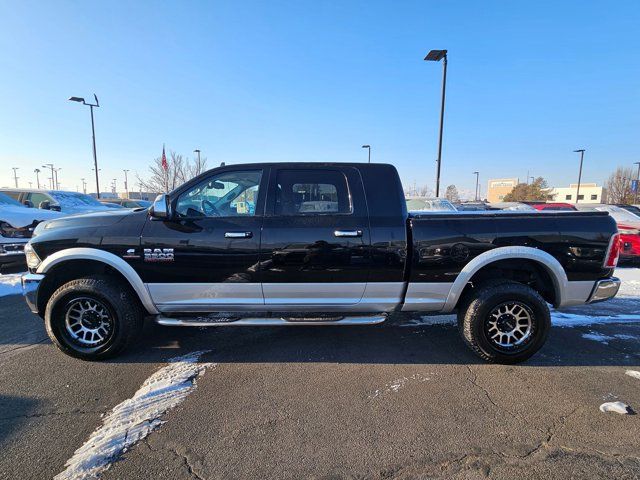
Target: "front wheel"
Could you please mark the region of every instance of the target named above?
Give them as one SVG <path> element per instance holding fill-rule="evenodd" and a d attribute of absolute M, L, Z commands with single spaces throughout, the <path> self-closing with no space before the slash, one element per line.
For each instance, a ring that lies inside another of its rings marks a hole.
<path fill-rule="evenodd" d="M 49 300 L 45 312 L 45 325 L 48 336 L 59 349 L 70 356 L 86 360 L 102 360 L 116 355 L 129 345 L 141 329 L 143 320 L 142 310 L 137 299 L 127 287 L 121 285 L 116 279 L 102 276 L 95 276 L 73 280 L 64 284 L 55 291 Z"/>
<path fill-rule="evenodd" d="M 541 348 L 545 342 L 551 325 L 549 308 L 544 300 L 536 291 L 524 284 L 508 281 L 480 286 L 458 314 L 458 323 L 461 334 L 465 342 L 476 354 L 485 360 L 496 363 L 513 364 L 527 360 Z"/>

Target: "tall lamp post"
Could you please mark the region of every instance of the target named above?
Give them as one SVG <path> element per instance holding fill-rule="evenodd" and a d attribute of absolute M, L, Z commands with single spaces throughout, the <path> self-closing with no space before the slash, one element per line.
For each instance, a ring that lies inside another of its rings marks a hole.
<path fill-rule="evenodd" d="M 86 182 L 85 178 L 81 178 L 82 183 L 83 187 L 83 193 L 86 194 Z"/>
<path fill-rule="evenodd" d="M 443 132 L 444 113 L 445 105 L 446 80 L 447 70 L 447 50 L 431 50 L 424 59 L 426 61 L 438 61 L 443 60 L 443 75 L 442 86 L 441 101 L 440 122 L 439 133 L 438 154 L 437 163 L 436 186 L 436 197 L 439 197 L 440 183 L 441 159 Z"/>
<path fill-rule="evenodd" d="M 93 107 L 99 107 L 99 102 L 96 95 L 94 93 L 95 104 L 87 103 L 84 98 L 80 97 L 70 97 L 69 101 L 79 102 L 85 105 L 90 107 L 91 117 L 93 148 L 94 166 L 96 185 L 96 190 L 97 198 L 100 198 L 100 193 L 98 172 L 96 148 L 94 118 Z"/>
<path fill-rule="evenodd" d="M 12 167 L 13 172 L 14 176 L 15 188 L 18 188 L 18 183 L 17 170 L 20 168 L 18 167 Z"/>
<path fill-rule="evenodd" d="M 52 190 L 55 190 L 54 183 L 54 165 L 51 163 L 41 166 L 43 167 L 41 168 L 50 168 L 51 170 L 51 186 Z"/>
<path fill-rule="evenodd" d="M 198 165 L 200 165 L 201 157 L 201 153 L 200 149 L 196 149 L 195 148 L 194 153 L 196 153 L 198 157 Z"/>
<path fill-rule="evenodd" d="M 578 149 L 573 151 L 575 152 L 573 153 L 580 153 L 580 161 L 579 174 L 577 187 L 576 200 L 576 205 L 579 201 L 579 195 L 581 180 L 582 171 L 584 155 L 585 149 Z"/>
<path fill-rule="evenodd" d="M 129 198 L 128 183 L 128 179 L 127 175 L 129 171 L 128 169 L 125 169 L 123 170 L 125 178 L 124 184 L 126 197 Z"/>
<path fill-rule="evenodd" d="M 634 192 L 634 204 L 638 204 L 638 190 L 640 187 L 640 162 L 634 162 L 634 165 L 638 165 L 638 169 L 636 179 L 636 188 Z"/>
<path fill-rule="evenodd" d="M 363 150 L 364 148 L 368 149 L 368 163 L 371 163 L 371 146 L 367 144 L 368 145 L 362 145 Z"/>
<path fill-rule="evenodd" d="M 39 177 L 40 169 L 37 168 L 33 170 L 36 175 L 37 185 L 37 189 L 40 189 Z"/>
<path fill-rule="evenodd" d="M 475 196 L 475 201 L 478 201 L 478 196 L 479 178 L 479 173 L 480 172 L 476 171 L 472 173 L 476 175 L 476 179 Z"/>
<path fill-rule="evenodd" d="M 55 189 L 57 190 L 59 189 L 58 174 L 57 176 L 58 171 L 62 170 L 61 166 L 60 168 L 53 169 L 55 176 Z"/>

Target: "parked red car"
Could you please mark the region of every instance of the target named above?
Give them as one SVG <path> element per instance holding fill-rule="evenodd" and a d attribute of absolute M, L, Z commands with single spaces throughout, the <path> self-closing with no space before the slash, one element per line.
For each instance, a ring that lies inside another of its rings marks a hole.
<path fill-rule="evenodd" d="M 575 211 L 577 210 L 575 206 L 571 204 L 567 203 L 557 202 L 551 203 L 540 203 L 530 204 L 534 209 L 542 211 Z"/>

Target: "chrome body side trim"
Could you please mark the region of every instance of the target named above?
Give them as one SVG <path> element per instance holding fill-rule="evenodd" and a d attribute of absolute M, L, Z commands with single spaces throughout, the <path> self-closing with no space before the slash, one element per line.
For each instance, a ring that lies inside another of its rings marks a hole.
<path fill-rule="evenodd" d="M 262 288 L 266 305 L 349 305 L 358 304 L 361 300 L 364 294 L 367 284 L 363 282 L 354 282 L 350 283 L 263 283 Z"/>
<path fill-rule="evenodd" d="M 215 308 L 219 306 L 236 305 L 254 306 L 259 305 L 264 305 L 261 283 L 230 283 L 148 283 L 146 286 L 154 302 L 160 307 L 167 307 L 184 305 L 199 306 L 205 306 Z"/>
<path fill-rule="evenodd" d="M 385 312 L 392 311 L 401 303 L 404 282 L 381 282 L 377 283 L 272 283 L 268 284 L 250 283 L 232 283 L 150 284 L 146 285 L 159 311 L 166 313 L 185 312 L 209 312 L 223 309 L 229 311 L 251 311 L 255 312 L 276 311 L 369 312 Z"/>
<path fill-rule="evenodd" d="M 282 317 L 276 317 L 272 318 L 260 317 L 253 318 L 249 317 L 231 321 L 216 322 L 205 319 L 182 319 L 159 316 L 155 319 L 157 324 L 168 326 L 217 327 L 240 326 L 313 326 L 319 325 L 323 326 L 370 325 L 382 323 L 386 320 L 386 315 L 380 315 L 370 316 L 362 315 L 360 316 L 354 316 L 344 317 L 338 320 L 326 321 L 307 321 L 301 320 L 289 321 Z"/>
<path fill-rule="evenodd" d="M 46 276 L 39 274 L 26 273 L 21 276 L 22 293 L 29 308 L 34 313 L 38 314 L 37 301 L 37 294 L 40 283 Z"/>
<path fill-rule="evenodd" d="M 619 279 L 615 277 L 611 277 L 611 278 L 599 280 L 596 282 L 592 292 L 588 298 L 587 303 L 592 303 L 607 300 L 614 297 L 617 293 L 620 287 L 621 283 Z"/>
<path fill-rule="evenodd" d="M 429 282 L 423 283 L 411 282 L 408 286 L 404 303 L 402 306 L 402 311 L 439 311 L 443 308 L 454 282 L 448 283 L 439 283 Z"/>
<path fill-rule="evenodd" d="M 566 273 L 558 261 L 552 256 L 546 252 L 535 248 L 522 246 L 510 246 L 508 247 L 499 247 L 479 255 L 465 265 L 455 280 L 449 293 L 443 309 L 443 313 L 449 313 L 454 309 L 464 288 L 478 270 L 496 261 L 507 259 L 527 259 L 539 263 L 549 274 L 553 282 L 556 295 L 556 307 L 562 307 L 576 304 L 572 294 L 568 295 L 568 283 Z M 583 304 L 587 297 L 582 300 Z"/>
<path fill-rule="evenodd" d="M 71 260 L 92 260 L 104 263 L 119 271 L 128 281 L 138 296 L 148 313 L 153 314 L 159 313 L 146 287 L 137 273 L 130 265 L 121 258 L 113 254 L 103 250 L 92 248 L 79 247 L 61 250 L 49 256 L 37 267 L 37 274 L 46 274 L 51 268 L 60 263 Z"/>

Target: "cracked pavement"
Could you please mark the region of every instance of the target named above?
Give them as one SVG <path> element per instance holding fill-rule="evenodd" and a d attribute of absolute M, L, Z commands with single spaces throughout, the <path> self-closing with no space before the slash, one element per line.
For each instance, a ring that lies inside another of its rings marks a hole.
<path fill-rule="evenodd" d="M 0 297 L 3 327 L 0 337 L 0 479 L 52 478 L 103 421 L 100 416 L 134 393 L 168 358 L 196 350 L 211 349 L 200 361 L 218 363 L 198 379 L 197 387 L 183 403 L 162 417 L 166 423 L 127 451 L 101 478 L 216 479 L 256 478 L 377 479 L 449 478 L 459 479 L 638 478 L 640 474 L 640 417 L 603 414 L 597 408 L 605 401 L 621 400 L 640 411 L 640 380 L 624 374 L 627 369 L 640 370 L 640 323 L 611 324 L 552 329 L 547 345 L 530 362 L 515 366 L 487 365 L 468 352 L 452 326 L 403 326 L 404 316 L 377 327 L 329 328 L 325 327 L 185 329 L 147 326 L 138 347 L 121 357 L 105 363 L 85 363 L 62 355 L 47 341 L 41 321 L 28 312 L 20 297 Z M 614 310 L 618 314 L 637 314 L 639 301 L 627 299 L 571 310 L 593 315 Z M 582 336 L 592 333 L 609 336 L 608 345 Z"/>

